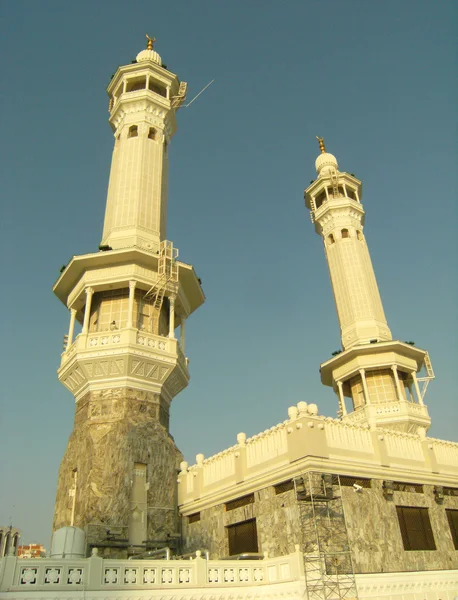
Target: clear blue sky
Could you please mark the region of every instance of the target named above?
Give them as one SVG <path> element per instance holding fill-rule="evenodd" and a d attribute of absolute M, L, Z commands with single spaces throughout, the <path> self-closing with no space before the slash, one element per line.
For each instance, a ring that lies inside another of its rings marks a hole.
<path fill-rule="evenodd" d="M 331 0 L 324 2 L 310 0 L 152 1 L 4 1 L 0 3 L 2 72 L 0 165 L 2 185 L 1 403 L 0 522 L 23 528 L 23 541 L 37 540 L 48 546 L 58 469 L 73 423 L 74 399 L 57 381 L 62 339 L 68 328 L 68 313 L 50 291 L 60 269 L 72 255 L 95 251 L 100 241 L 113 139 L 107 120 L 106 86 L 118 65 L 129 63 L 144 46 L 146 31 L 157 38 L 156 46 L 168 68 L 190 84 L 190 98 L 214 77 L 216 81 L 190 108 L 179 111 L 179 130 L 170 147 L 169 237 L 180 250 L 181 259 L 194 265 L 208 297 L 205 305 L 189 320 L 187 342 L 192 377 L 190 386 L 174 400 L 171 431 L 189 462 L 200 452 L 210 455 L 235 443 L 238 431 L 252 435 L 286 419 L 288 406 L 303 400 L 317 403 L 321 414 L 336 416 L 335 393 L 320 384 L 318 368 L 341 343 L 323 248 L 304 207 L 303 190 L 315 176 L 316 135 L 325 136 L 328 150 L 336 155 L 341 167 L 363 180 L 366 233 L 388 321 L 394 337 L 429 350 L 437 376 L 425 397 L 433 420 L 431 436 L 457 440 L 457 254 L 456 101 L 457 97 L 456 2 L 443 0 Z"/>

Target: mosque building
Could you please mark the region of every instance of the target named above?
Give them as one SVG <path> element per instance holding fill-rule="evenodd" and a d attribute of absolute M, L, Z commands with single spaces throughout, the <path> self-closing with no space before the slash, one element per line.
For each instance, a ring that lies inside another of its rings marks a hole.
<path fill-rule="evenodd" d="M 179 260 L 177 247 L 167 237 L 168 147 L 177 128 L 176 113 L 186 98 L 186 84 L 165 67 L 150 38 L 133 63 L 118 68 L 107 88 L 114 145 L 102 239 L 98 252 L 73 257 L 54 286 L 54 292 L 69 311 L 69 327 L 57 377 L 75 397 L 75 422 L 58 475 L 51 557 L 18 561 L 11 551 L 0 563 L 0 598 L 155 598 L 197 600 L 265 598 L 349 599 L 382 598 L 409 600 L 452 600 L 458 596 L 458 444 L 428 437 L 431 422 L 424 394 L 435 374 L 427 351 L 393 338 L 386 319 L 365 235 L 361 180 L 342 170 L 320 137 L 315 179 L 305 191 L 305 203 L 316 231 L 322 238 L 340 325 L 342 350 L 320 366 L 321 381 L 335 392 L 339 418 L 321 416 L 316 405 L 302 402 L 290 407 L 279 424 L 250 438 L 238 432 L 235 445 L 209 458 L 199 453 L 193 466 L 185 462 L 168 429 L 171 400 L 189 384 L 185 321 L 206 299 L 193 267 Z"/>

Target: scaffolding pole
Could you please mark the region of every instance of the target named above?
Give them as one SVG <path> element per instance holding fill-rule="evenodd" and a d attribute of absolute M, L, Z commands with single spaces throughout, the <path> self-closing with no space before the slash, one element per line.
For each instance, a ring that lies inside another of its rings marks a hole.
<path fill-rule="evenodd" d="M 358 598 L 354 571 L 345 517 L 339 476 L 317 472 L 308 472 L 294 479 L 295 492 L 299 513 L 302 548 L 304 559 L 305 582 L 308 600 L 349 600 Z"/>

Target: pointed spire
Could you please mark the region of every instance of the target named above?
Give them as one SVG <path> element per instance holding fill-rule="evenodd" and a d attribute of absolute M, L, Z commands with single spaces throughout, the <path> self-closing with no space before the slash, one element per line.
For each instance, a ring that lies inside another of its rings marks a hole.
<path fill-rule="evenodd" d="M 321 153 L 323 154 L 326 153 L 325 145 L 324 142 L 324 138 L 319 138 L 321 137 L 316 136 L 317 141 L 318 140 Z"/>
<path fill-rule="evenodd" d="M 146 49 L 149 50 L 153 50 L 154 43 L 156 42 L 156 38 L 152 38 L 147 34 L 146 33 L 146 37 L 148 41 L 147 44 Z"/>

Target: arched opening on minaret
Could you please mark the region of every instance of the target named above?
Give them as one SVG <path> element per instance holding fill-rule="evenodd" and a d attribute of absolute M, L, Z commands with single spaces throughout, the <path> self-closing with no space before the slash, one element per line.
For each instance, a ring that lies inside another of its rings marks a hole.
<path fill-rule="evenodd" d="M 129 127 L 128 134 L 128 138 L 138 137 L 138 127 L 137 125 L 133 125 Z"/>
<path fill-rule="evenodd" d="M 167 97 L 167 89 L 165 88 L 156 81 L 150 78 L 149 80 L 148 89 L 153 92 L 164 97 Z"/>
<path fill-rule="evenodd" d="M 3 556 L 8 556 L 10 546 L 11 542 L 11 536 L 9 532 L 8 532 L 5 537 L 4 549 Z"/>
<path fill-rule="evenodd" d="M 154 127 L 150 127 L 148 133 L 148 139 L 155 140 L 156 138 L 157 132 L 155 128 Z"/>
<path fill-rule="evenodd" d="M 341 230 L 341 236 L 343 239 L 348 238 L 350 237 L 348 229 L 345 228 Z"/>
<path fill-rule="evenodd" d="M 331 245 L 335 243 L 335 239 L 333 235 L 334 234 L 329 234 L 327 239 L 328 241 L 328 245 Z"/>
<path fill-rule="evenodd" d="M 327 197 L 326 190 L 323 190 L 315 199 L 316 208 L 318 209 L 327 199 Z"/>

